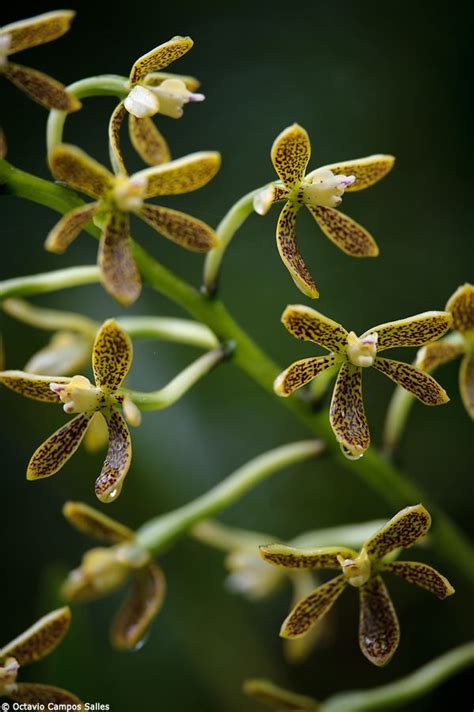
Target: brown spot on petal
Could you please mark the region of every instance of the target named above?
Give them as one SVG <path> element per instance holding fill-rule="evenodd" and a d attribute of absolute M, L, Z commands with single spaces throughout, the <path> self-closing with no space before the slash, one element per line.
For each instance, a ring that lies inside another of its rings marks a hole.
<path fill-rule="evenodd" d="M 61 641 L 69 627 L 71 615 L 69 607 L 63 607 L 52 612 L 44 616 L 22 634 L 5 646 L 0 652 L 0 657 L 2 658 L 8 655 L 14 657 L 20 666 L 26 665 L 41 659 L 53 651 Z"/>
<path fill-rule="evenodd" d="M 138 118 L 129 114 L 129 135 L 133 146 L 144 162 L 150 165 L 159 165 L 171 161 L 171 154 L 166 141 L 155 125 L 152 119 L 147 117 L 143 118 Z"/>
<path fill-rule="evenodd" d="M 275 169 L 279 177 L 287 187 L 292 187 L 303 180 L 306 168 L 310 158 L 311 152 L 311 146 L 307 132 L 298 124 L 294 124 L 280 133 L 274 142 L 271 151 L 271 158 Z"/>
<path fill-rule="evenodd" d="M 343 251 L 347 254 L 354 257 L 374 257 L 379 254 L 379 250 L 375 241 L 368 231 L 351 218 L 337 210 L 328 207 L 316 206 L 315 207 L 307 205 L 308 210 L 313 216 L 326 236 Z"/>
<path fill-rule="evenodd" d="M 406 562 L 400 561 L 396 561 L 384 565 L 383 569 L 397 575 L 414 584 L 426 589 L 435 594 L 438 598 L 443 599 L 453 594 L 454 590 L 448 580 L 432 567 L 424 563 L 408 561 Z"/>
<path fill-rule="evenodd" d="M 420 504 L 406 507 L 395 515 L 386 525 L 367 540 L 364 547 L 371 558 L 376 559 L 380 559 L 395 549 L 400 547 L 407 548 L 411 547 L 426 535 L 431 525 L 431 518 L 427 510 Z"/>
<path fill-rule="evenodd" d="M 81 102 L 73 95 L 67 91 L 63 84 L 43 73 L 37 70 L 14 63 L 8 63 L 6 67 L 2 69 L 2 74 L 16 86 L 28 95 L 31 99 L 48 109 L 54 109 L 70 113 L 81 109 Z"/>
<path fill-rule="evenodd" d="M 294 363 L 279 375 L 275 381 L 274 388 L 277 394 L 286 396 L 308 383 L 336 363 L 336 359 L 334 355 L 303 359 Z"/>
<path fill-rule="evenodd" d="M 57 393 L 53 392 L 50 387 L 51 383 L 67 384 L 71 381 L 70 377 L 37 375 L 15 370 L 0 372 L 0 383 L 12 390 L 26 397 L 40 401 L 54 403 L 59 403 L 60 399 Z"/>
<path fill-rule="evenodd" d="M 292 638 L 303 636 L 321 617 L 325 615 L 345 588 L 346 584 L 345 578 L 341 575 L 320 586 L 312 593 L 296 605 L 284 622 L 280 633 L 283 637 Z"/>
<path fill-rule="evenodd" d="M 128 373 L 132 360 L 133 353 L 131 340 L 126 331 L 110 318 L 102 325 L 97 334 L 93 348 L 93 368 L 96 385 L 106 392 L 113 393 L 121 386 Z"/>
<path fill-rule="evenodd" d="M 60 428 L 43 443 L 40 445 L 31 458 L 27 470 L 27 479 L 34 480 L 51 476 L 64 466 L 68 459 L 72 456 L 79 446 L 82 440 L 93 413 L 85 413 L 79 415 Z"/>
<path fill-rule="evenodd" d="M 115 500 L 119 495 L 126 475 L 130 466 L 132 453 L 130 434 L 125 420 L 121 414 L 117 409 L 114 408 L 108 411 L 104 409 L 103 413 L 109 429 L 109 448 L 100 474 L 96 481 L 95 488 L 96 496 L 103 502 L 108 503 Z"/>

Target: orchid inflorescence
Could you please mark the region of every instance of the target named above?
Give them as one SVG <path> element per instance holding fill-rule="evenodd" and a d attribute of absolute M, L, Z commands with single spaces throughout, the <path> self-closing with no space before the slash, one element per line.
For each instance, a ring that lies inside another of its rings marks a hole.
<path fill-rule="evenodd" d="M 204 101 L 197 78 L 163 71 L 193 48 L 191 37 L 176 36 L 136 59 L 127 78 L 114 77 L 118 100 L 107 127 L 112 171 L 101 165 L 79 147 L 62 142 L 65 114 L 81 109 L 80 81 L 68 89 L 40 72 L 9 62 L 11 54 L 58 38 L 69 29 L 75 12 L 61 9 L 0 28 L 0 73 L 51 112 L 49 123 L 48 166 L 59 185 L 42 181 L 40 191 L 27 191 L 25 196 L 57 208 L 63 215 L 47 236 L 45 248 L 61 255 L 84 229 L 99 238 L 98 266 L 91 274 L 122 307 L 139 299 L 143 280 L 187 309 L 198 322 L 166 318 L 106 319 L 101 326 L 87 316 L 33 307 L 17 297 L 44 290 L 43 280 L 4 284 L 2 309 L 27 324 L 55 332 L 49 344 L 31 357 L 24 370 L 0 371 L 0 383 L 32 400 L 60 404 L 71 419 L 36 449 L 27 466 L 27 479 L 40 480 L 59 472 L 87 436 L 92 450 L 100 448 L 108 438 L 108 450 L 94 489 L 101 504 L 117 499 L 132 461 L 131 436 L 127 425 L 140 426 L 142 410 L 160 409 L 172 404 L 216 365 L 235 353 L 235 362 L 269 390 L 285 398 L 323 375 L 337 375 L 328 414 L 334 438 L 323 430 L 330 454 L 344 453 L 342 460 L 360 460 L 371 444 L 362 395 L 362 372 L 371 366 L 426 405 L 442 405 L 450 398 L 428 371 L 461 356 L 460 389 L 466 410 L 474 418 L 474 287 L 468 283 L 458 288 L 443 311 L 430 311 L 375 326 L 359 335 L 306 305 L 288 305 L 281 316 L 285 328 L 296 338 L 322 347 L 327 353 L 299 359 L 280 373 L 248 338 L 204 288 L 201 294 L 175 277 L 132 241 L 129 218 L 138 217 L 162 236 L 191 251 L 219 255 L 216 266 L 246 212 L 266 215 L 274 203 L 284 203 L 275 228 L 278 251 L 298 290 L 313 300 L 320 294 L 298 247 L 296 233 L 297 212 L 305 206 L 328 239 L 351 257 L 376 257 L 380 250 L 370 232 L 339 210 L 344 194 L 370 188 L 393 169 L 394 156 L 383 154 L 333 163 L 307 172 L 312 147 L 306 130 L 296 123 L 283 130 L 272 143 L 271 158 L 278 179 L 249 194 L 227 218 L 225 238 L 202 220 L 170 208 L 145 202 L 149 198 L 187 194 L 208 184 L 219 171 L 221 159 L 217 151 L 200 151 L 172 161 L 169 146 L 152 119 L 159 115 L 179 120 L 185 104 Z M 282 538 L 225 526 L 207 518 L 230 504 L 263 477 L 286 464 L 319 455 L 325 447 L 320 440 L 291 444 L 256 458 L 194 502 L 148 522 L 135 532 L 85 503 L 67 502 L 62 512 L 75 528 L 98 539 L 102 546 L 89 550 L 63 584 L 62 595 L 70 602 L 88 601 L 115 591 L 131 579 L 131 589 L 111 626 L 111 643 L 120 650 L 139 650 L 164 600 L 165 578 L 153 556 L 185 533 L 226 552 L 227 587 L 256 601 L 267 597 L 286 581 L 292 583 L 293 606 L 281 629 L 289 661 L 304 660 L 320 642 L 321 621 L 344 590 L 351 585 L 360 591 L 359 645 L 366 658 L 377 666 L 386 665 L 398 648 L 400 633 L 397 616 L 382 576 L 391 572 L 445 599 L 455 591 L 447 579 L 426 563 L 397 560 L 401 549 L 410 548 L 426 537 L 432 519 L 422 504 L 406 507 L 376 531 L 369 525 L 349 525 L 337 546 L 326 546 L 331 530 L 314 532 L 282 543 Z M 19 701 L 81 702 L 71 694 L 56 687 L 16 682 L 18 668 L 46 655 L 60 642 L 69 624 L 69 608 L 53 612 L 0 651 L 0 695 Z M 201 346 L 208 352 L 159 391 L 138 393 L 123 386 L 132 364 L 132 337 L 151 336 Z M 320 709 L 315 699 L 291 693 L 262 679 L 247 682 L 246 693 L 283 709 Z M 120 132 L 127 115 L 130 142 L 148 167 L 130 175 L 121 149 Z M 414 365 L 380 356 L 383 351 L 400 347 L 420 347 Z M 15 181 L 35 181 L 28 173 L 11 179 L 11 167 L 0 159 L 0 178 L 12 192 L 22 193 Z M 287 402 L 310 422 L 310 404 L 295 398 Z M 339 575 L 323 583 L 320 569 L 336 569 Z M 92 357 L 93 380 L 78 374 Z M 88 92 L 101 93 L 101 76 L 88 83 Z M 0 133 L 0 158 L 6 155 L 6 141 Z M 94 199 L 85 204 L 73 190 Z M 59 286 L 69 286 L 67 269 Z M 57 288 L 46 279 L 46 291 Z M 45 194 L 61 196 L 56 200 L 43 198 Z M 380 478 L 386 465 L 379 459 Z M 392 500 L 390 477 L 387 499 Z"/>

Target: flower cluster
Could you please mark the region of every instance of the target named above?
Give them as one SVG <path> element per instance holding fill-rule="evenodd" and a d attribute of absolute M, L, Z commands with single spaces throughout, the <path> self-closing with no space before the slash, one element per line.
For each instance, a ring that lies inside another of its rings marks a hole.
<path fill-rule="evenodd" d="M 270 564 L 292 570 L 302 570 L 335 569 L 341 571 L 339 575 L 320 586 L 296 605 L 282 625 L 281 636 L 289 638 L 297 638 L 305 635 L 329 610 L 348 585 L 359 589 L 360 608 L 359 643 L 362 653 L 375 665 L 382 666 L 388 663 L 398 647 L 400 636 L 399 624 L 395 610 L 381 575 L 386 572 L 395 574 L 435 594 L 438 598 L 443 599 L 453 594 L 454 589 L 446 578 L 427 564 L 410 561 L 389 560 L 389 555 L 398 549 L 411 547 L 425 537 L 431 525 L 431 516 L 421 504 L 405 508 L 393 517 L 386 525 L 367 540 L 359 553 L 347 547 L 325 547 L 313 549 L 301 549 L 275 544 L 260 547 L 261 557 Z"/>

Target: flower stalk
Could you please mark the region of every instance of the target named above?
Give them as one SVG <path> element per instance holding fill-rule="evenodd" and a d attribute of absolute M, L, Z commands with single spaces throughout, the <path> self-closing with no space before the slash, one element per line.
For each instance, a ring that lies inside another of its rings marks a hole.
<path fill-rule="evenodd" d="M 408 501 L 423 501 L 433 514 L 434 523 L 431 532 L 431 539 L 439 554 L 462 574 L 474 581 L 474 558 L 472 546 L 454 522 L 432 502 L 430 497 L 414 484 L 397 468 L 372 447 L 356 465 L 342 455 L 338 444 L 332 436 L 326 412 L 313 413 L 308 405 L 300 400 L 290 398 L 277 400 L 296 416 L 314 434 L 325 440 L 333 458 L 343 467 L 348 467 L 392 507 L 404 507 Z M 280 370 L 277 366 L 234 320 L 222 302 L 208 299 L 153 258 L 143 248 L 133 243 L 133 255 L 143 279 L 154 289 L 178 305 L 213 331 L 220 341 L 235 344 L 233 363 L 273 396 L 273 383 Z M 4 192 L 44 205 L 63 214 L 85 203 L 72 191 L 14 168 L 3 159 L 0 163 L 0 182 L 5 183 Z M 95 237 L 99 238 L 99 231 L 90 223 L 85 229 Z M 20 296 L 25 293 L 17 290 L 14 295 Z M 1 296 L 5 285 L 0 285 Z"/>
<path fill-rule="evenodd" d="M 136 542 L 138 546 L 148 550 L 152 554 L 157 554 L 177 538 L 189 531 L 192 526 L 226 508 L 238 500 L 247 492 L 266 478 L 283 468 L 315 457 L 322 453 L 325 446 L 320 440 L 308 440 L 281 446 L 258 456 L 241 467 L 206 493 L 188 504 L 164 515 L 159 516 L 143 525 L 136 533 Z"/>

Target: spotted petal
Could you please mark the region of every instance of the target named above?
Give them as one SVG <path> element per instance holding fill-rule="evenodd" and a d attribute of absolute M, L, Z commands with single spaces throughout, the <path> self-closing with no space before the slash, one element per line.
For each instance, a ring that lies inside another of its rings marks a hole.
<path fill-rule="evenodd" d="M 377 346 L 377 352 L 396 347 L 413 347 L 422 346 L 439 338 L 447 332 L 451 325 L 451 318 L 448 312 L 438 311 L 429 311 L 411 317 L 378 325 L 365 332 L 360 338 L 376 333 L 378 335 Z"/>
<path fill-rule="evenodd" d="M 308 206 L 306 206 L 317 222 L 323 233 L 343 251 L 347 254 L 353 257 L 376 257 L 379 253 L 379 249 L 374 239 L 367 230 L 351 218 L 339 211 L 332 208 L 319 206 Z"/>
<path fill-rule="evenodd" d="M 360 601 L 359 644 L 362 652 L 374 665 L 381 666 L 387 664 L 397 649 L 400 638 L 400 631 L 397 616 L 392 602 L 386 587 L 380 576 L 376 576 L 359 589 Z"/>
<path fill-rule="evenodd" d="M 52 391 L 50 387 L 50 383 L 68 384 L 71 379 L 67 377 L 38 375 L 32 374 L 17 370 L 6 371 L 0 372 L 0 383 L 12 390 L 26 397 L 36 400 L 45 402 L 56 403 L 60 402 L 58 394 Z"/>
<path fill-rule="evenodd" d="M 163 165 L 149 168 L 134 174 L 138 178 L 144 177 L 147 182 L 145 197 L 153 197 L 163 195 L 176 195 L 191 192 L 204 186 L 214 177 L 220 168 L 221 158 L 219 153 L 210 151 L 206 152 L 197 152 Z"/>
<path fill-rule="evenodd" d="M 130 466 L 132 451 L 130 434 L 125 420 L 117 409 L 114 408 L 102 411 L 109 429 L 109 448 L 100 474 L 96 481 L 95 488 L 96 495 L 101 502 L 108 503 L 113 501 L 119 496 L 127 473 Z"/>
<path fill-rule="evenodd" d="M 296 605 L 282 624 L 280 635 L 286 638 L 297 638 L 302 636 L 328 612 L 346 586 L 346 582 L 343 575 L 341 575 L 323 584 Z"/>
<path fill-rule="evenodd" d="M 426 345 L 418 351 L 416 361 L 416 366 L 421 369 L 426 371 L 430 371 L 455 359 L 464 353 L 465 347 L 463 342 L 456 343 L 445 341 L 438 341 Z"/>
<path fill-rule="evenodd" d="M 130 75 L 130 82 L 133 84 L 139 81 L 149 73 L 162 69 L 166 67 L 189 51 L 192 47 L 194 43 L 190 37 L 184 37 L 176 36 L 137 59 L 132 68 Z"/>
<path fill-rule="evenodd" d="M 165 237 L 187 249 L 196 252 L 206 252 L 218 245 L 218 239 L 214 230 L 204 222 L 184 213 L 167 208 L 146 204 L 141 209 L 138 214 L 143 219 L 158 232 Z"/>
<path fill-rule="evenodd" d="M 112 645 L 119 650 L 134 650 L 142 643 L 149 627 L 162 606 L 166 589 L 165 578 L 161 569 L 156 564 L 151 564 L 137 573 L 134 579 L 132 590 L 120 608 L 112 625 L 111 634 Z"/>
<path fill-rule="evenodd" d="M 340 555 L 343 559 L 353 559 L 357 557 L 357 552 L 347 547 L 322 547 L 307 549 L 302 549 L 280 544 L 272 544 L 259 547 L 260 554 L 265 561 L 279 567 L 295 570 L 302 569 L 340 569 L 340 564 L 337 559 Z"/>
<path fill-rule="evenodd" d="M 100 197 L 113 188 L 114 182 L 114 177 L 109 171 L 83 151 L 75 146 L 67 144 L 61 144 L 52 149 L 48 157 L 51 171 L 56 179 L 66 183 L 71 187 L 94 198 Z"/>
<path fill-rule="evenodd" d="M 70 524 L 80 531 L 100 541 L 114 543 L 129 541 L 134 538 L 134 532 L 127 527 L 99 511 L 81 502 L 76 502 L 68 501 L 63 508 L 63 513 Z"/>
<path fill-rule="evenodd" d="M 395 515 L 392 519 L 371 537 L 366 542 L 364 546 L 370 558 L 374 560 L 381 559 L 391 552 L 398 548 L 409 548 L 425 537 L 431 525 L 431 518 L 428 512 L 422 504 L 406 507 Z"/>
<path fill-rule="evenodd" d="M 367 157 L 326 165 L 316 170 L 329 170 L 336 175 L 355 176 L 356 180 L 353 184 L 345 188 L 345 192 L 356 192 L 372 186 L 387 175 L 393 167 L 395 160 L 394 156 L 381 154 L 375 154 Z M 310 180 L 314 172 L 312 172 L 306 178 Z"/>
<path fill-rule="evenodd" d="M 410 582 L 428 590 L 436 595 L 438 598 L 443 599 L 453 594 L 454 589 L 447 579 L 432 567 L 424 563 L 409 561 L 395 561 L 384 565 L 383 569 L 399 576 Z"/>
<path fill-rule="evenodd" d="M 282 180 L 286 187 L 291 188 L 298 184 L 303 180 L 308 162 L 311 154 L 311 146 L 307 132 L 302 127 L 295 123 L 281 132 L 274 142 L 271 151 L 271 159 L 278 176 Z"/>
<path fill-rule="evenodd" d="M 99 203 L 93 202 L 75 209 L 64 215 L 61 219 L 49 233 L 45 243 L 45 249 L 51 252 L 58 254 L 64 253 L 69 246 L 75 239 L 86 225 L 94 216 L 99 211 Z"/>
<path fill-rule="evenodd" d="M 130 368 L 133 353 L 131 340 L 126 331 L 110 318 L 103 324 L 98 332 L 94 343 L 92 356 L 94 376 L 97 386 L 107 393 L 115 393 L 122 384 L 126 377 Z"/>
<path fill-rule="evenodd" d="M 39 447 L 32 456 L 28 465 L 27 472 L 27 480 L 35 480 L 51 476 L 61 469 L 78 448 L 84 436 L 85 432 L 93 413 L 84 413 L 77 416 L 60 428 L 43 443 Z"/>
<path fill-rule="evenodd" d="M 143 118 L 138 118 L 130 114 L 129 117 L 129 132 L 131 143 L 144 162 L 152 166 L 166 163 L 171 161 L 171 154 L 166 141 L 151 118 L 147 117 Z"/>
<path fill-rule="evenodd" d="M 120 143 L 120 131 L 124 118 L 127 113 L 123 102 L 120 102 L 114 110 L 110 118 L 108 128 L 109 142 L 109 146 L 111 163 L 118 172 L 127 175 L 127 170 L 122 155 Z"/>
<path fill-rule="evenodd" d="M 317 712 L 319 706 L 317 702 L 309 697 L 303 696 L 277 686 L 268 680 L 260 679 L 250 679 L 245 681 L 243 689 L 245 694 L 254 699 L 265 704 L 270 707 L 275 709 L 280 712 L 289 712 L 293 710 L 296 712 Z"/>
<path fill-rule="evenodd" d="M 426 405 L 434 406 L 444 404 L 450 400 L 446 392 L 437 382 L 433 377 L 413 365 L 386 358 L 377 357 L 374 362 L 373 366 L 378 370 L 409 392 Z"/>
<path fill-rule="evenodd" d="M 12 54 L 23 50 L 55 40 L 67 32 L 70 28 L 72 22 L 76 13 L 71 10 L 59 10 L 38 15 L 34 17 L 19 21 L 3 26 L 0 31 L 0 37 L 8 36 L 9 40 L 8 54 Z"/>
<path fill-rule="evenodd" d="M 362 397 L 362 378 L 361 369 L 345 361 L 341 366 L 334 390 L 330 408 L 330 423 L 336 437 L 342 448 L 354 457 L 361 455 L 370 446 L 370 435 Z"/>
<path fill-rule="evenodd" d="M 335 365 L 337 359 L 332 353 L 327 356 L 308 358 L 297 361 L 292 364 L 278 376 L 274 383 L 274 389 L 277 394 L 281 396 L 287 396 L 314 379 L 320 374 Z"/>
<path fill-rule="evenodd" d="M 69 691 L 54 686 L 35 683 L 21 683 L 7 696 L 16 702 L 28 706 L 21 709 L 46 709 L 83 710 L 84 708 L 79 698 Z M 35 705 L 43 705 L 41 708 Z"/>
<path fill-rule="evenodd" d="M 50 654 L 57 646 L 61 642 L 69 627 L 71 615 L 69 607 L 64 607 L 55 610 L 39 619 L 35 624 L 0 650 L 0 659 L 9 656 L 14 657 L 20 666 L 26 665 L 37 661 Z"/>
<path fill-rule="evenodd" d="M 296 216 L 297 210 L 292 202 L 287 202 L 280 214 L 277 225 L 276 236 L 277 245 L 280 256 L 284 264 L 289 271 L 297 287 L 304 294 L 312 298 L 317 298 L 319 293 L 300 252 L 298 247 L 296 235 Z"/>
<path fill-rule="evenodd" d="M 135 301 L 141 293 L 141 278 L 132 255 L 131 242 L 129 231 L 129 220 L 127 214 L 117 211 L 112 211 L 108 216 L 103 228 L 103 231 L 99 246 L 98 261 L 101 271 L 102 282 L 105 288 L 120 304 L 127 306 Z"/>
<path fill-rule="evenodd" d="M 474 418 L 474 353 L 467 353 L 461 364 L 459 376 L 460 390 L 464 405 L 469 415 Z"/>
<path fill-rule="evenodd" d="M 452 314 L 453 322 L 453 328 L 463 333 L 474 330 L 474 285 L 466 284 L 458 288 L 449 300 L 446 306 L 446 310 Z"/>
<path fill-rule="evenodd" d="M 55 109 L 69 113 L 76 111 L 81 108 L 81 103 L 76 97 L 66 90 L 63 84 L 40 71 L 14 63 L 9 62 L 6 67 L 2 68 L 1 73 L 10 81 L 30 97 L 31 99 L 47 109 Z"/>
<path fill-rule="evenodd" d="M 296 338 L 300 340 L 313 342 L 329 351 L 340 352 L 346 349 L 348 332 L 339 324 L 313 309 L 302 305 L 288 305 L 284 311 L 281 318 L 282 322 L 288 331 Z"/>

